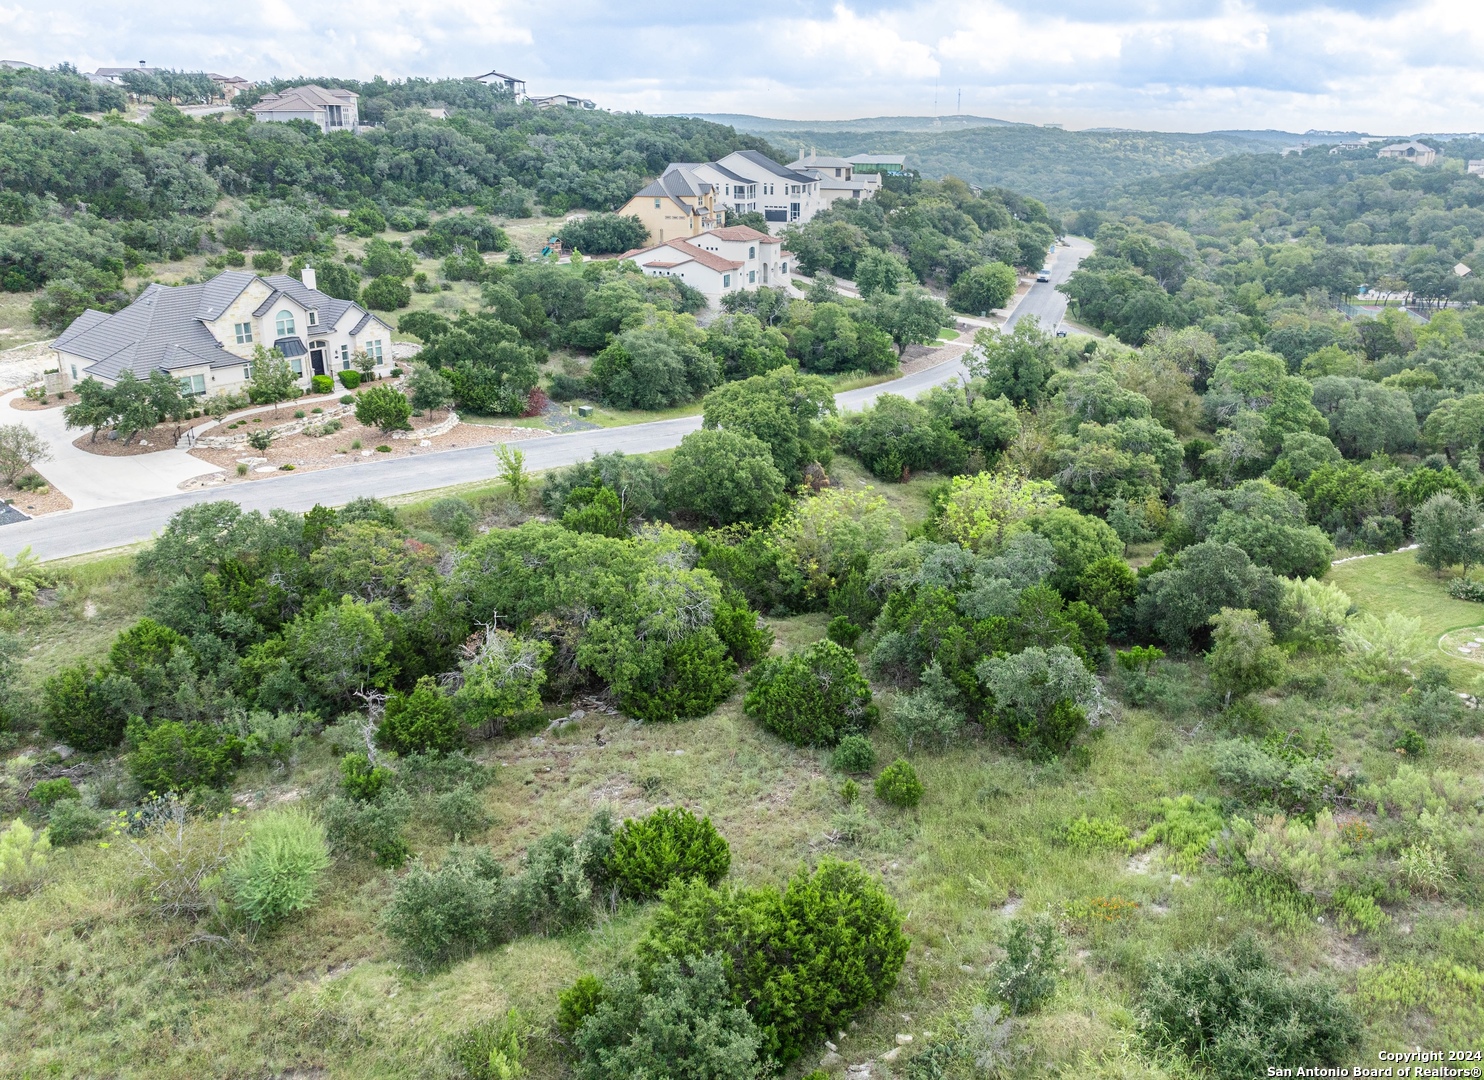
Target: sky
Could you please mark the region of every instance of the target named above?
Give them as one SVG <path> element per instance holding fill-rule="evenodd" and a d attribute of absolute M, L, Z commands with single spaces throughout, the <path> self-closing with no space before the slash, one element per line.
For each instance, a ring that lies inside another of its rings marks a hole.
<path fill-rule="evenodd" d="M 793 119 L 966 113 L 1024 122 L 1187 131 L 1240 128 L 1355 130 L 1388 133 L 1484 131 L 1484 4 L 1476 0 L 1333 0 L 1062 0 L 1052 3 L 747 0 L 698 5 L 633 3 L 622 0 L 264 0 L 235 7 L 161 0 L 0 0 L 0 56 L 48 66 L 69 60 L 82 69 L 138 63 L 259 78 L 326 74 L 346 77 L 469 76 L 496 69 L 527 79 L 532 94 L 571 93 L 593 98 L 604 108 L 650 112 L 730 112 Z"/>

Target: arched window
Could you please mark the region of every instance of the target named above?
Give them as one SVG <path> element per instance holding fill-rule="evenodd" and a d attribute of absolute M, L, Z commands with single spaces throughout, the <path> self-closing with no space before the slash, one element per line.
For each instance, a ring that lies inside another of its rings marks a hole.
<path fill-rule="evenodd" d="M 286 309 L 280 311 L 276 317 L 276 336 L 281 337 L 295 335 L 295 325 L 293 313 Z"/>

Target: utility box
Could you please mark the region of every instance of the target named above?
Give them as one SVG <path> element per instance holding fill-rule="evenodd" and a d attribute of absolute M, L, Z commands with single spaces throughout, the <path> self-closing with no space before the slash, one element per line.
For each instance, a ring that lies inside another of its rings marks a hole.
<path fill-rule="evenodd" d="M 590 417 L 594 411 L 594 407 L 591 405 L 580 405 L 577 410 L 579 417 Z"/>

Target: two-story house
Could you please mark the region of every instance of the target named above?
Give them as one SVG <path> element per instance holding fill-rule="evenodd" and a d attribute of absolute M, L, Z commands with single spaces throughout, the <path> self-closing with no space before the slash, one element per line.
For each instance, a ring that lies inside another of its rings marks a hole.
<path fill-rule="evenodd" d="M 819 209 L 823 209 L 844 198 L 858 202 L 872 197 L 881 188 L 881 177 L 875 173 L 866 173 L 856 176 L 854 163 L 848 159 L 819 154 L 812 151 L 807 154 L 800 147 L 799 158 L 787 166 L 792 170 L 813 176 L 819 181 L 818 194 Z"/>
<path fill-rule="evenodd" d="M 822 207 L 819 197 L 819 178 L 781 165 L 757 151 L 743 150 L 726 155 L 712 165 L 736 176 L 740 176 L 747 187 L 746 210 L 762 212 L 768 223 L 807 223 Z M 739 211 L 744 208 L 735 198 L 725 204 Z"/>
<path fill-rule="evenodd" d="M 786 285 L 789 271 L 787 254 L 783 252 L 781 240 L 746 226 L 732 226 L 712 229 L 690 238 L 676 238 L 642 249 L 626 252 L 621 258 L 634 262 L 646 275 L 673 277 L 702 293 L 713 307 L 719 306 L 721 298 L 728 293 L 767 286 Z"/>
<path fill-rule="evenodd" d="M 692 237 L 722 224 L 722 212 L 717 202 L 718 186 L 702 177 L 695 166 L 672 163 L 660 177 L 642 189 L 617 212 L 621 215 L 638 217 L 648 230 L 650 240 L 657 243 L 680 237 Z"/>
<path fill-rule="evenodd" d="M 277 350 L 287 359 L 304 387 L 312 376 L 350 369 L 353 355 L 362 352 L 374 358 L 379 369 L 390 369 L 392 327 L 358 304 L 333 298 L 315 289 L 314 271 L 306 268 L 302 280 L 282 274 L 264 278 L 242 271 L 227 271 L 202 284 L 179 286 L 150 285 L 131 305 L 114 314 L 86 310 L 53 343 L 60 369 L 75 383 L 90 376 L 111 387 L 126 370 L 142 381 L 161 369 L 179 381 L 183 392 L 192 396 L 241 391 L 251 377 L 251 363 L 257 346 Z"/>
<path fill-rule="evenodd" d="M 288 122 L 294 120 L 306 120 L 314 124 L 326 134 L 338 131 L 357 132 L 359 128 L 358 109 L 358 93 L 338 88 L 327 88 L 311 84 L 289 88 L 277 94 L 267 94 L 249 110 L 258 122 Z"/>

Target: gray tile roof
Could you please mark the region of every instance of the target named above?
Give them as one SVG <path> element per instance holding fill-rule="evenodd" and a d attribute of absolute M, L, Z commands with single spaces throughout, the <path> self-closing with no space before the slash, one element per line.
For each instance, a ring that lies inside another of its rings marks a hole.
<path fill-rule="evenodd" d="M 308 351 L 302 340 L 297 337 L 282 337 L 275 340 L 272 347 L 279 350 L 285 358 L 290 358 L 305 355 Z"/>
<path fill-rule="evenodd" d="M 740 150 L 735 153 L 756 165 L 784 179 L 798 183 L 814 183 L 817 178 L 806 174 L 800 173 L 781 165 L 757 151 L 749 150 Z"/>

